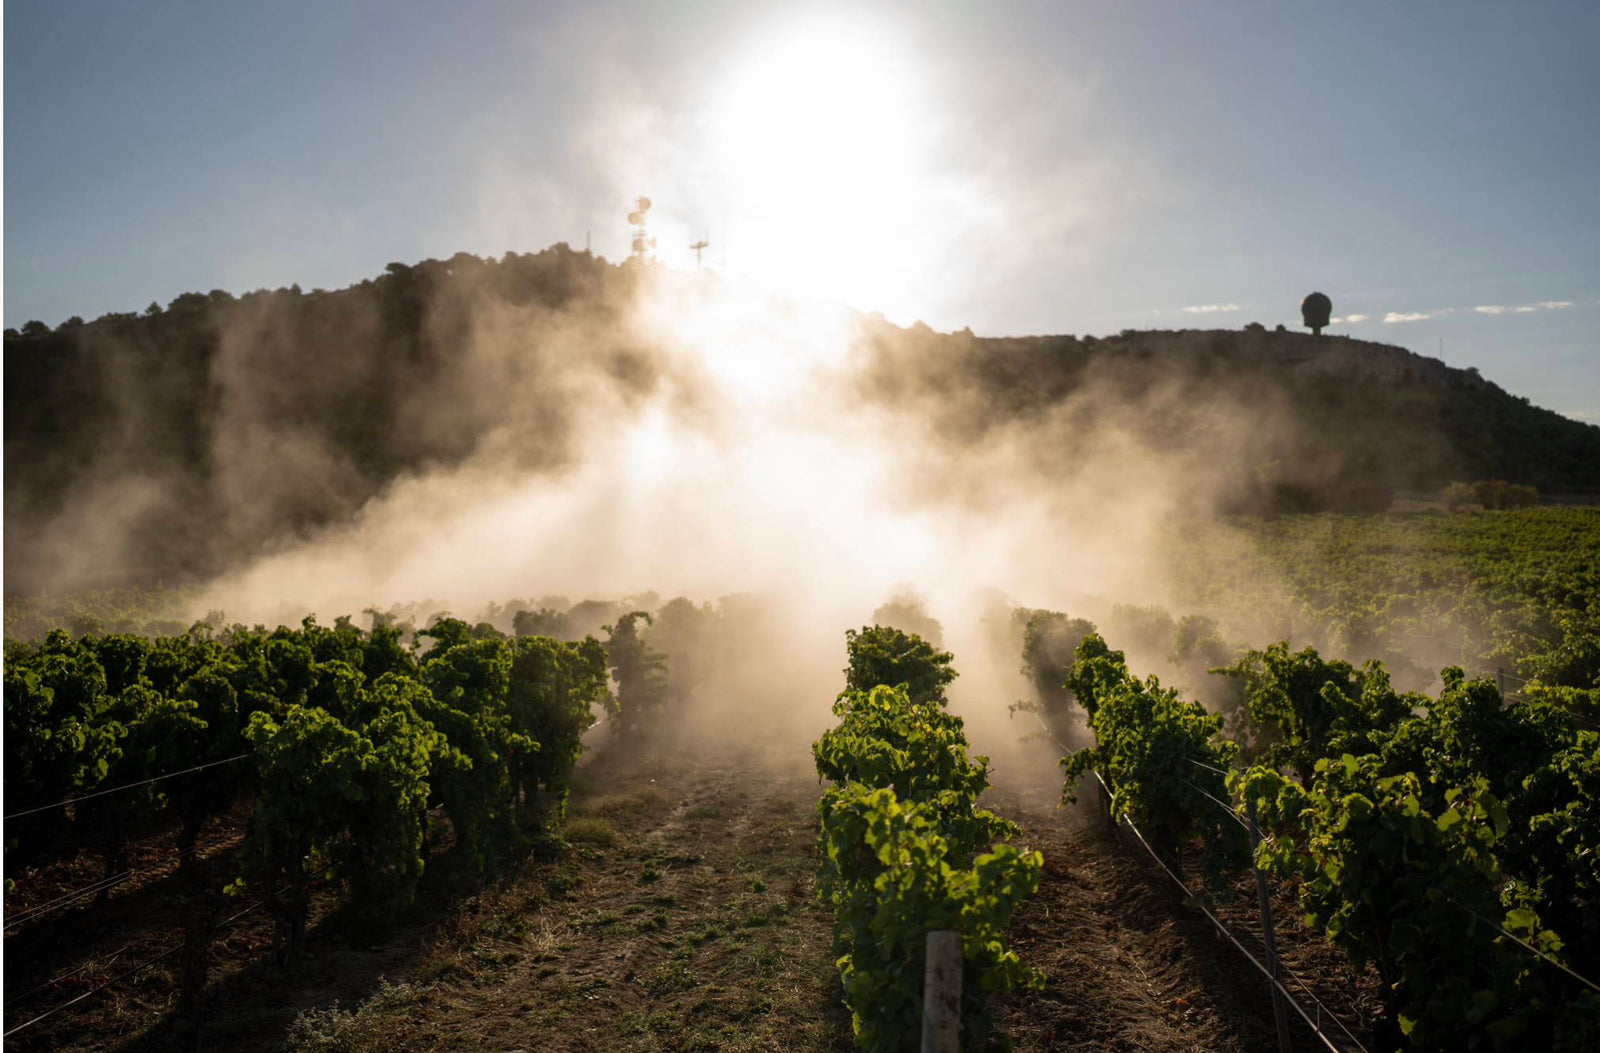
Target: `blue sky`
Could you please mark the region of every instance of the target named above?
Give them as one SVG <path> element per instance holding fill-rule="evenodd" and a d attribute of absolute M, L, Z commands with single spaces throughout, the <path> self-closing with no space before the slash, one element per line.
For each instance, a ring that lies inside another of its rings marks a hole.
<path fill-rule="evenodd" d="M 1314 288 L 1332 296 L 1340 330 L 1474 367 L 1509 390 L 1579 419 L 1600 420 L 1600 3 L 1491 0 L 1323 3 L 1245 2 L 810 4 L 607 3 L 108 3 L 7 1 L 4 13 L 4 325 L 130 310 L 192 290 L 343 286 L 378 273 L 389 261 L 535 250 L 560 240 L 622 257 L 629 196 L 651 194 L 664 263 L 692 267 L 688 241 L 708 233 L 711 266 L 808 285 L 896 319 L 998 335 L 1296 322 L 1299 299 Z"/>

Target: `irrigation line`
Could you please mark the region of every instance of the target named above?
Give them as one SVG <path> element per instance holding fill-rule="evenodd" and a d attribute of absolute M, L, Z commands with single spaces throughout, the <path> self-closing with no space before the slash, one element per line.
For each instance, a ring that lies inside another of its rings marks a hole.
<path fill-rule="evenodd" d="M 1600 725 L 1590 720 L 1569 708 L 1559 707 L 1572 722 L 1580 728 L 1591 731 L 1600 732 Z M 1502 695 L 1504 701 L 1529 701 L 1528 695 L 1521 692 L 1507 692 Z M 1533 681 L 1515 677 L 1524 684 L 1533 683 Z"/>
<path fill-rule="evenodd" d="M 1303 981 L 1284 966 L 1280 956 L 1279 963 L 1281 971 L 1292 978 L 1310 998 L 1316 1005 L 1318 1012 L 1319 1021 L 1321 1016 L 1322 1012 L 1327 1011 L 1330 1019 L 1334 1020 L 1350 1039 L 1350 1040 L 1360 1046 L 1359 1040 L 1352 1034 L 1349 1031 L 1338 1017 L 1325 1007 L 1317 997 Z M 1247 831 L 1251 831 L 1259 838 L 1263 836 L 1258 826 L 1253 823 L 1239 816 L 1235 810 L 1202 788 L 1197 786 L 1189 782 L 1190 786 L 1208 798 L 1219 806 L 1243 826 Z M 1191 758 L 1192 762 L 1202 767 L 1210 768 L 1214 771 L 1220 771 Z M 1132 826 L 1131 820 L 1129 820 L 1130 826 Z M 1144 841 L 1141 835 L 1141 841 Z"/>
<path fill-rule="evenodd" d="M 180 943 L 158 955 L 138 964 L 113 979 L 75 997 L 5 1032 L 0 1037 L 7 1038 L 67 1009 L 72 1006 L 94 995 L 175 954 L 183 948 L 184 944 Z"/>
<path fill-rule="evenodd" d="M 179 776 L 234 762 L 250 757 L 253 753 L 244 753 L 225 759 L 211 762 L 160 776 L 67 799 L 51 804 L 4 816 L 2 821 L 8 821 L 107 795 L 125 791 Z"/>
<path fill-rule="evenodd" d="M 77 890 L 65 894 L 43 904 L 21 911 L 4 921 L 4 928 L 8 929 L 23 922 L 42 916 L 85 896 L 110 888 L 122 883 L 136 872 L 131 869 L 119 874 L 105 878 Z"/>
<path fill-rule="evenodd" d="M 1151 856 L 1192 902 L 1235 947 L 1285 998 L 1328 1049 L 1334 1053 L 1345 1053 L 1329 1037 L 1303 1008 L 1293 995 L 1236 937 L 1160 858 L 1132 821 L 1123 819 Z M 1312 999 L 1316 1004 L 1319 1020 L 1324 1010 L 1362 1053 L 1368 1052 L 1336 1015 L 1329 1011 L 1313 994 Z M 1293 977 L 1292 972 L 1283 966 L 1280 959 L 1280 970 Z M 1303 982 L 1294 977 L 1303 987 Z"/>
<path fill-rule="evenodd" d="M 1185 783 L 1217 805 L 1231 818 L 1247 831 L 1252 830 L 1252 824 L 1238 815 L 1234 809 L 1204 789 L 1186 779 L 1182 779 Z"/>
<path fill-rule="evenodd" d="M 1600 731 L 1600 725 L 1573 711 L 1563 707 L 1563 710 L 1569 719 L 1581 729 L 1592 731 Z M 1516 696 L 1521 697 L 1525 698 L 1525 696 Z"/>
<path fill-rule="evenodd" d="M 154 867 L 134 868 L 96 882 L 72 892 L 67 893 L 45 903 L 22 911 L 3 922 L 3 929 L 9 929 L 16 925 L 42 917 L 76 900 L 93 893 L 119 885 L 137 874 L 154 872 Z M 222 846 L 231 840 L 236 845 L 241 839 L 229 835 L 203 842 L 178 851 L 177 856 L 180 861 L 206 850 Z"/>
<path fill-rule="evenodd" d="M 1280 992 L 1331 1053 L 1345 1053 L 1318 1025 L 1294 996 L 1234 935 L 1199 899 L 1159 856 L 1131 820 L 1124 816 L 1123 820 L 1163 871 L 1174 881 L 1187 897 L 1240 952 Z M 1365 1046 L 1354 1036 L 1341 1020 L 1312 995 L 1320 1014 L 1324 1011 L 1334 1021 L 1361 1053 L 1368 1053 Z M 1096 777 L 1109 794 L 1109 788 L 1100 774 L 1095 772 Z M 1280 959 L 1280 970 L 1293 976 L 1289 970 L 1283 967 Z"/>
<path fill-rule="evenodd" d="M 126 944 L 119 949 L 94 959 L 89 960 L 49 980 L 25 993 L 13 997 L 5 1002 L 5 1008 L 10 1008 L 55 985 L 89 968 L 109 961 L 132 949 L 133 944 Z"/>
<path fill-rule="evenodd" d="M 1198 760 L 1193 758 L 1185 758 L 1191 763 L 1197 766 L 1225 776 L 1232 774 L 1229 770 L 1218 767 Z"/>
<path fill-rule="evenodd" d="M 1494 928 L 1500 933 L 1513 941 L 1523 948 L 1561 970 L 1596 992 L 1600 994 L 1600 985 L 1577 973 L 1558 960 L 1550 956 L 1545 952 L 1529 944 L 1491 920 L 1483 917 L 1464 905 L 1460 903 L 1446 893 L 1441 893 L 1447 900 L 1460 909 L 1482 922 Z M 1237 820 L 1249 830 L 1250 824 L 1239 818 L 1236 812 L 1207 791 L 1185 779 L 1184 781 L 1190 785 L 1195 790 L 1208 798 L 1228 812 L 1228 814 Z M 1227 774 L 1227 772 L 1194 759 L 1190 758 L 1191 763 L 1203 768 L 1218 772 L 1222 774 Z M 1530 682 L 1525 679 L 1518 677 L 1511 677 L 1525 683 Z M 1584 721 L 1574 715 L 1576 721 L 1582 725 Z M 1600 730 L 1600 728 L 1593 725 L 1586 725 L 1595 730 Z M 1129 821 L 1130 828 L 1133 825 L 1130 819 Z M 1102 777 L 1101 784 L 1105 785 Z M 1510 677 L 1511 674 L 1504 674 Z M 1144 841 L 1141 835 L 1140 840 Z M 1134 833 L 1138 833 L 1137 828 Z M 1517 696 L 1507 696 L 1510 697 L 1519 697 Z M 1304 987 L 1303 982 L 1300 986 Z M 1340 1025 L 1343 1028 L 1342 1022 Z"/>
<path fill-rule="evenodd" d="M 1160 867 L 1213 924 L 1284 997 L 1323 1044 L 1333 1053 L 1345 1053 L 1322 1029 L 1320 1022 L 1324 1014 L 1333 1021 L 1360 1053 L 1368 1053 L 1367 1049 L 1335 1013 L 1325 1005 L 1294 972 L 1286 967 L 1280 957 L 1278 961 L 1280 971 L 1298 984 L 1318 1010 L 1314 1021 L 1299 1001 L 1235 936 L 1188 888 L 1186 884 L 1162 861 L 1131 819 L 1123 819 Z M 1039 714 L 1035 713 L 1035 717 L 1047 735 L 1065 752 L 1070 752 Z M 1100 773 L 1094 770 L 1094 776 L 1110 800 L 1112 792 Z M 1226 771 L 1188 757 L 1196 765 L 1227 775 Z M 1238 815 L 1224 805 L 1227 811 L 1237 819 Z"/>
<path fill-rule="evenodd" d="M 1046 722 L 1041 714 L 1035 710 L 1030 711 L 1040 725 L 1043 733 L 1048 738 L 1065 754 L 1073 752 L 1074 751 L 1059 740 L 1056 736 L 1054 731 Z"/>
<path fill-rule="evenodd" d="M 78 1003 L 125 980 L 151 966 L 183 950 L 186 944 L 182 942 L 134 966 L 110 980 L 4 1032 L 0 1038 L 7 1038 L 65 1010 Z M 212 931 L 217 932 L 239 918 L 263 906 L 270 896 L 220 922 Z"/>
<path fill-rule="evenodd" d="M 1279 963 L 1281 972 L 1290 979 L 1294 981 L 1315 1005 L 1317 1011 L 1318 1025 L 1320 1026 L 1322 1015 L 1326 1008 L 1320 1000 L 1299 976 L 1284 966 L 1280 956 Z M 1348 1037 L 1359 1046 L 1359 1042 L 1344 1026 L 1341 1020 L 1329 1011 L 1329 1018 L 1333 1020 Z"/>
<path fill-rule="evenodd" d="M 1586 720 L 1580 715 L 1567 708 L 1565 712 L 1580 726 L 1590 730 L 1600 731 L 1600 726 Z M 1512 680 L 1524 685 L 1537 683 L 1535 679 L 1525 678 L 1508 673 L 1497 671 L 1495 675 Z M 1502 696 L 1505 701 L 1517 700 L 1528 701 L 1527 697 L 1523 692 L 1503 692 Z"/>
<path fill-rule="evenodd" d="M 264 906 L 269 899 L 274 899 L 286 889 L 279 889 L 246 908 L 225 919 L 213 928 L 213 933 L 218 932 L 240 918 Z"/>
<path fill-rule="evenodd" d="M 1526 950 L 1553 965 L 1596 992 L 1600 992 L 1600 986 L 1577 973 L 1561 962 L 1509 932 L 1495 922 L 1483 916 L 1461 903 L 1445 892 L 1441 892 L 1442 897 L 1476 919 L 1493 928 Z"/>

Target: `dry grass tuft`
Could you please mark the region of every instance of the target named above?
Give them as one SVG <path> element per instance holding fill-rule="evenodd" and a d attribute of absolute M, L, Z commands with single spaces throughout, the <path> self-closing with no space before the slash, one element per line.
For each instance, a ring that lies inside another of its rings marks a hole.
<path fill-rule="evenodd" d="M 586 817 L 569 820 L 562 833 L 569 842 L 586 843 L 607 847 L 614 847 L 620 842 L 620 836 L 614 825 L 607 818 Z"/>

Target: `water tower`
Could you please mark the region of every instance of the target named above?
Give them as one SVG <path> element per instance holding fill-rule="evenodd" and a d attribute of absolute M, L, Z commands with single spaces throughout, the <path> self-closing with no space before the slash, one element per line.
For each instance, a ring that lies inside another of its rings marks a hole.
<path fill-rule="evenodd" d="M 1303 301 L 1301 307 L 1304 325 L 1312 330 L 1314 335 L 1320 336 L 1321 329 L 1330 324 L 1331 310 L 1331 299 L 1321 292 L 1311 292 Z"/>

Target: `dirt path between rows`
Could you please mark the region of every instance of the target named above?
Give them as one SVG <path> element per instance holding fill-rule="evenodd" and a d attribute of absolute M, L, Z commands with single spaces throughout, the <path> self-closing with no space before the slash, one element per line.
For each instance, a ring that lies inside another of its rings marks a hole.
<path fill-rule="evenodd" d="M 829 951 L 829 915 L 816 901 L 814 879 L 816 777 L 775 775 L 738 756 L 704 757 L 673 753 L 629 760 L 603 754 L 580 770 L 566 830 L 573 848 L 556 863 L 530 863 L 519 876 L 469 899 L 430 935 L 417 953 L 387 972 L 358 1006 L 329 1007 L 334 990 L 303 989 L 295 1000 L 306 1010 L 288 1029 L 292 1047 L 308 1050 L 377 1051 L 473 1050 L 566 1053 L 605 1050 L 846 1050 L 852 1048 L 849 1020 L 837 997 L 837 977 Z M 238 1015 L 208 1027 L 207 1049 L 273 1049 Z"/>
<path fill-rule="evenodd" d="M 1023 959 L 1048 975 L 1044 991 L 1006 995 L 999 1000 L 997 1023 L 1013 1038 L 1017 1051 L 1225 1050 L 1276 1053 L 1279 1047 L 1267 981 L 1208 921 L 1126 831 L 1107 831 L 1083 811 L 1046 809 L 995 795 L 994 807 L 1022 823 L 1027 841 L 1044 854 L 1045 868 L 1039 892 L 1017 912 L 1011 941 Z M 1285 894 L 1275 902 L 1285 959 L 1312 982 L 1326 1002 L 1341 988 L 1346 1019 L 1368 1021 L 1377 1003 L 1370 997 L 1354 1009 L 1348 971 L 1337 955 L 1299 926 L 1298 914 Z M 1252 888 L 1241 883 L 1239 893 L 1222 912 L 1223 919 L 1258 956 L 1256 903 Z M 1325 1048 L 1290 1010 L 1292 1047 L 1304 1050 Z"/>
<path fill-rule="evenodd" d="M 418 1051 L 781 1050 L 787 1053 L 832 1053 L 854 1048 L 830 948 L 830 916 L 815 898 L 816 777 L 797 765 L 778 773 L 745 751 L 683 749 L 633 759 L 602 752 L 581 769 L 567 827 L 572 849 L 556 862 L 529 862 L 518 874 L 451 906 L 441 920 L 420 919 L 376 947 L 351 947 L 334 935 L 312 939 L 312 959 L 286 971 L 261 963 L 219 984 L 201 1048 L 249 1053 L 290 1047 L 306 1051 Z M 1012 941 L 1027 962 L 1048 974 L 1045 989 L 1000 997 L 996 1022 L 1021 1050 L 1277 1050 L 1265 982 L 1117 835 L 1056 806 L 1052 773 L 1041 769 L 1029 786 L 1002 777 L 984 803 L 1023 824 L 1022 842 L 1045 854 L 1041 891 L 1018 912 Z M 110 1042 L 105 1027 L 91 1027 L 54 1048 L 142 1053 L 172 1047 L 175 1036 L 159 1027 Z M 1309 1032 L 1298 1035 L 1297 1048 L 1315 1048 Z"/>

